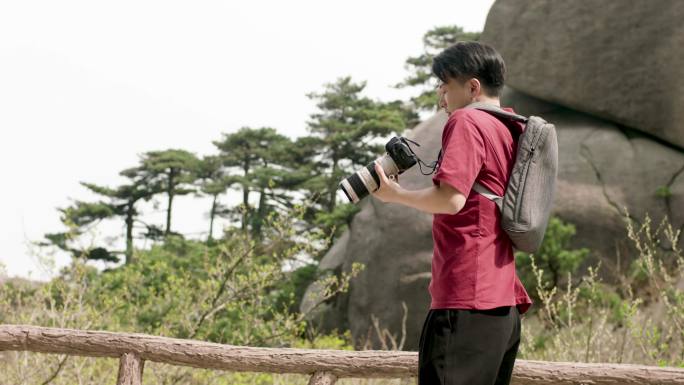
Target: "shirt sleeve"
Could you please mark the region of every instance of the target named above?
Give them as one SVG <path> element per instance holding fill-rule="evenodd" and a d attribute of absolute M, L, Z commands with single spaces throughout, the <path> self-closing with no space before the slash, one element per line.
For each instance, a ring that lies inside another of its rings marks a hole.
<path fill-rule="evenodd" d="M 483 139 L 477 128 L 471 120 L 462 116 L 448 120 L 444 129 L 446 135 L 443 142 L 442 155 L 437 171 L 432 180 L 435 185 L 444 182 L 455 188 L 467 197 L 485 161 L 485 148 Z"/>

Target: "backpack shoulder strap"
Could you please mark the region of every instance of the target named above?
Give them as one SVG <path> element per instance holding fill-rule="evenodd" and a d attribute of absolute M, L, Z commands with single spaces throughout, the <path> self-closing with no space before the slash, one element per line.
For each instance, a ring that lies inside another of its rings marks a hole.
<path fill-rule="evenodd" d="M 499 208 L 499 210 L 502 210 L 502 207 L 503 197 L 497 195 L 493 193 L 488 189 L 484 186 L 477 182 L 476 181 L 473 185 L 472 189 L 489 199 L 495 202 L 496 204 Z"/>
<path fill-rule="evenodd" d="M 529 120 L 527 117 L 509 112 L 504 110 L 498 106 L 489 103 L 479 102 L 475 102 L 463 107 L 466 108 L 474 108 L 488 112 L 498 117 L 503 118 L 507 118 L 512 120 L 521 122 L 525 123 Z"/>
<path fill-rule="evenodd" d="M 527 117 L 509 112 L 504 110 L 498 106 L 492 104 L 481 102 L 474 102 L 463 108 L 475 108 L 490 113 L 495 116 L 502 119 L 508 119 L 524 123 L 527 123 L 528 119 Z M 477 182 L 475 182 L 472 188 L 477 192 L 496 203 L 500 211 L 502 211 L 503 197 L 495 194 L 485 187 Z"/>

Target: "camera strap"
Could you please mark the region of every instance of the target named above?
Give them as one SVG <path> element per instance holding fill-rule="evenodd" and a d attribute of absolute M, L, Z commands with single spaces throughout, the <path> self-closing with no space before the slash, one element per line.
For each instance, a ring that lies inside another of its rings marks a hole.
<path fill-rule="evenodd" d="M 418 161 L 418 163 L 421 174 L 426 175 L 430 175 L 434 173 L 436 169 L 436 167 L 441 157 L 442 152 L 441 148 L 437 158 L 438 159 L 429 164 L 423 162 L 413 150 L 407 142 L 406 144 L 407 146 L 412 153 L 416 158 Z M 428 173 L 424 173 L 422 167 L 424 165 L 428 168 L 432 169 L 432 171 Z M 401 138 L 405 140 L 415 144 L 415 145 L 420 146 L 420 144 L 405 137 Z"/>

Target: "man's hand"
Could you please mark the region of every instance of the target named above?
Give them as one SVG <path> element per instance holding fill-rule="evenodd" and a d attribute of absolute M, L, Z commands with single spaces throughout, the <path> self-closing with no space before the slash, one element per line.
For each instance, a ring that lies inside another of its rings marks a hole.
<path fill-rule="evenodd" d="M 375 191 L 371 193 L 377 198 L 383 202 L 395 202 L 397 197 L 402 189 L 402 188 L 398 183 L 398 175 L 397 177 L 397 181 L 390 179 L 385 175 L 384 171 L 380 165 L 376 160 L 374 163 L 375 170 L 378 175 L 380 180 L 380 184 L 379 188 Z"/>

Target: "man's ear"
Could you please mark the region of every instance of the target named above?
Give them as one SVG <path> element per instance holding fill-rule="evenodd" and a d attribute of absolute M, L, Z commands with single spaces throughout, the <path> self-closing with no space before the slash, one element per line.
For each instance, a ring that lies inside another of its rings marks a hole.
<path fill-rule="evenodd" d="M 470 89 L 471 93 L 474 97 L 478 95 L 480 93 L 481 89 L 481 85 L 480 81 L 476 78 L 471 78 L 470 81 Z"/>

